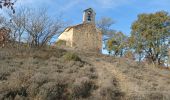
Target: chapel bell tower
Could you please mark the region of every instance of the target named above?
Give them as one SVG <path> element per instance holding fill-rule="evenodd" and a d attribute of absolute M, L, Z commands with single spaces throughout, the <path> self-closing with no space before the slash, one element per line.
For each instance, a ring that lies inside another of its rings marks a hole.
<path fill-rule="evenodd" d="M 84 10 L 83 17 L 83 23 L 95 23 L 95 16 L 96 14 L 92 8 L 87 8 L 89 9 Z"/>

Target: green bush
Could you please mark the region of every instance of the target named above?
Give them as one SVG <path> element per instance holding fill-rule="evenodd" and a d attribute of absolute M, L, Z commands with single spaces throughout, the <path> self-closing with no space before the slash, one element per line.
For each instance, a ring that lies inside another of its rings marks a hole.
<path fill-rule="evenodd" d="M 62 40 L 58 40 L 56 43 L 57 46 L 65 46 L 66 45 L 66 41 Z"/>
<path fill-rule="evenodd" d="M 80 56 L 78 56 L 74 53 L 67 52 L 64 56 L 63 55 L 64 60 L 69 61 L 80 61 L 82 60 L 78 57 Z"/>

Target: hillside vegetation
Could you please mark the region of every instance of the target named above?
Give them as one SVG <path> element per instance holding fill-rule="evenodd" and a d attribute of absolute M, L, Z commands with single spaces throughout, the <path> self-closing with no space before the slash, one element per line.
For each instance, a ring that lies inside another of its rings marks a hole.
<path fill-rule="evenodd" d="M 55 43 L 56 39 L 70 23 L 67 19 L 59 15 L 60 9 L 57 10 L 51 14 L 51 9 L 39 8 L 39 1 L 36 8 L 28 7 L 21 7 L 13 8 L 14 4 L 20 0 L 0 0 L 0 9 L 4 8 L 11 9 L 12 12 L 8 12 L 0 15 L 0 100 L 170 100 L 170 68 L 168 67 L 170 64 L 170 16 L 169 12 L 163 11 L 159 11 L 151 13 L 140 13 L 131 25 L 131 32 L 126 34 L 116 29 L 112 29 L 116 26 L 112 26 L 115 22 L 113 19 L 106 16 L 95 22 L 97 28 L 103 33 L 103 40 L 101 40 L 103 47 L 98 49 L 105 49 L 109 55 L 105 55 L 92 52 L 79 51 L 76 49 L 72 50 L 71 48 L 61 49 L 62 48 L 67 48 L 63 45 L 70 44 L 74 46 L 76 44 L 61 40 Z M 95 16 L 89 16 L 93 13 L 88 12 L 88 17 L 89 24 L 92 20 L 90 19 Z M 88 32 L 87 38 L 91 37 L 90 33 L 98 34 L 94 32 Z M 78 36 L 78 40 L 87 41 L 87 40 Z M 88 42 L 84 45 L 81 45 L 80 49 L 84 46 L 88 46 L 90 42 Z M 97 43 L 98 39 L 94 38 L 92 42 Z M 127 29 L 125 20 L 123 27 Z M 54 44 L 59 47 L 51 46 Z M 87 33 L 83 31 L 79 33 Z M 115 14 L 115 12 L 108 12 L 111 13 Z M 46 7 L 43 4 L 42 7 Z M 77 16 L 75 20 L 77 20 Z"/>
<path fill-rule="evenodd" d="M 0 51 L 0 100 L 170 100 L 170 70 L 166 69 L 155 68 L 150 65 L 143 63 L 138 64 L 138 63 L 127 58 L 114 58 L 112 57 L 94 53 L 85 53 L 75 51 L 71 51 L 55 48 L 31 49 L 21 48 L 23 49 L 7 48 L 1 48 Z"/>

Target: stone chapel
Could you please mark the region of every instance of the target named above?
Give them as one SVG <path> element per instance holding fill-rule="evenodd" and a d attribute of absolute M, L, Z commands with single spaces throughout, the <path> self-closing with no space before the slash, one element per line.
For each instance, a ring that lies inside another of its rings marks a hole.
<path fill-rule="evenodd" d="M 58 37 L 58 41 L 60 41 L 61 40 L 66 42 L 65 46 L 80 50 L 85 50 L 96 52 L 100 52 L 102 48 L 102 32 L 96 27 L 95 20 L 95 16 L 96 14 L 92 8 L 90 8 L 85 10 L 84 9 L 83 18 L 83 22 L 80 24 L 73 26 L 67 27 L 62 34 Z"/>

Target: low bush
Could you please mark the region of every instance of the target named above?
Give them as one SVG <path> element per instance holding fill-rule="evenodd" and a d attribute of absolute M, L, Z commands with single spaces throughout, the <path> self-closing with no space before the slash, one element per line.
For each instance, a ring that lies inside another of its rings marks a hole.
<path fill-rule="evenodd" d="M 91 91 L 95 85 L 94 85 L 93 81 L 91 81 L 88 77 L 84 77 L 80 79 L 77 79 L 73 85 L 73 96 L 77 98 L 85 98 L 89 96 L 91 92 Z"/>
<path fill-rule="evenodd" d="M 81 60 L 78 55 L 77 55 L 74 53 L 67 52 L 63 57 L 65 61 L 81 61 Z"/>
<path fill-rule="evenodd" d="M 58 40 L 56 43 L 57 46 L 66 46 L 66 41 L 62 40 Z"/>
<path fill-rule="evenodd" d="M 131 51 L 127 51 L 125 54 L 125 58 L 129 58 L 130 59 L 135 60 L 135 56 L 134 55 Z"/>

